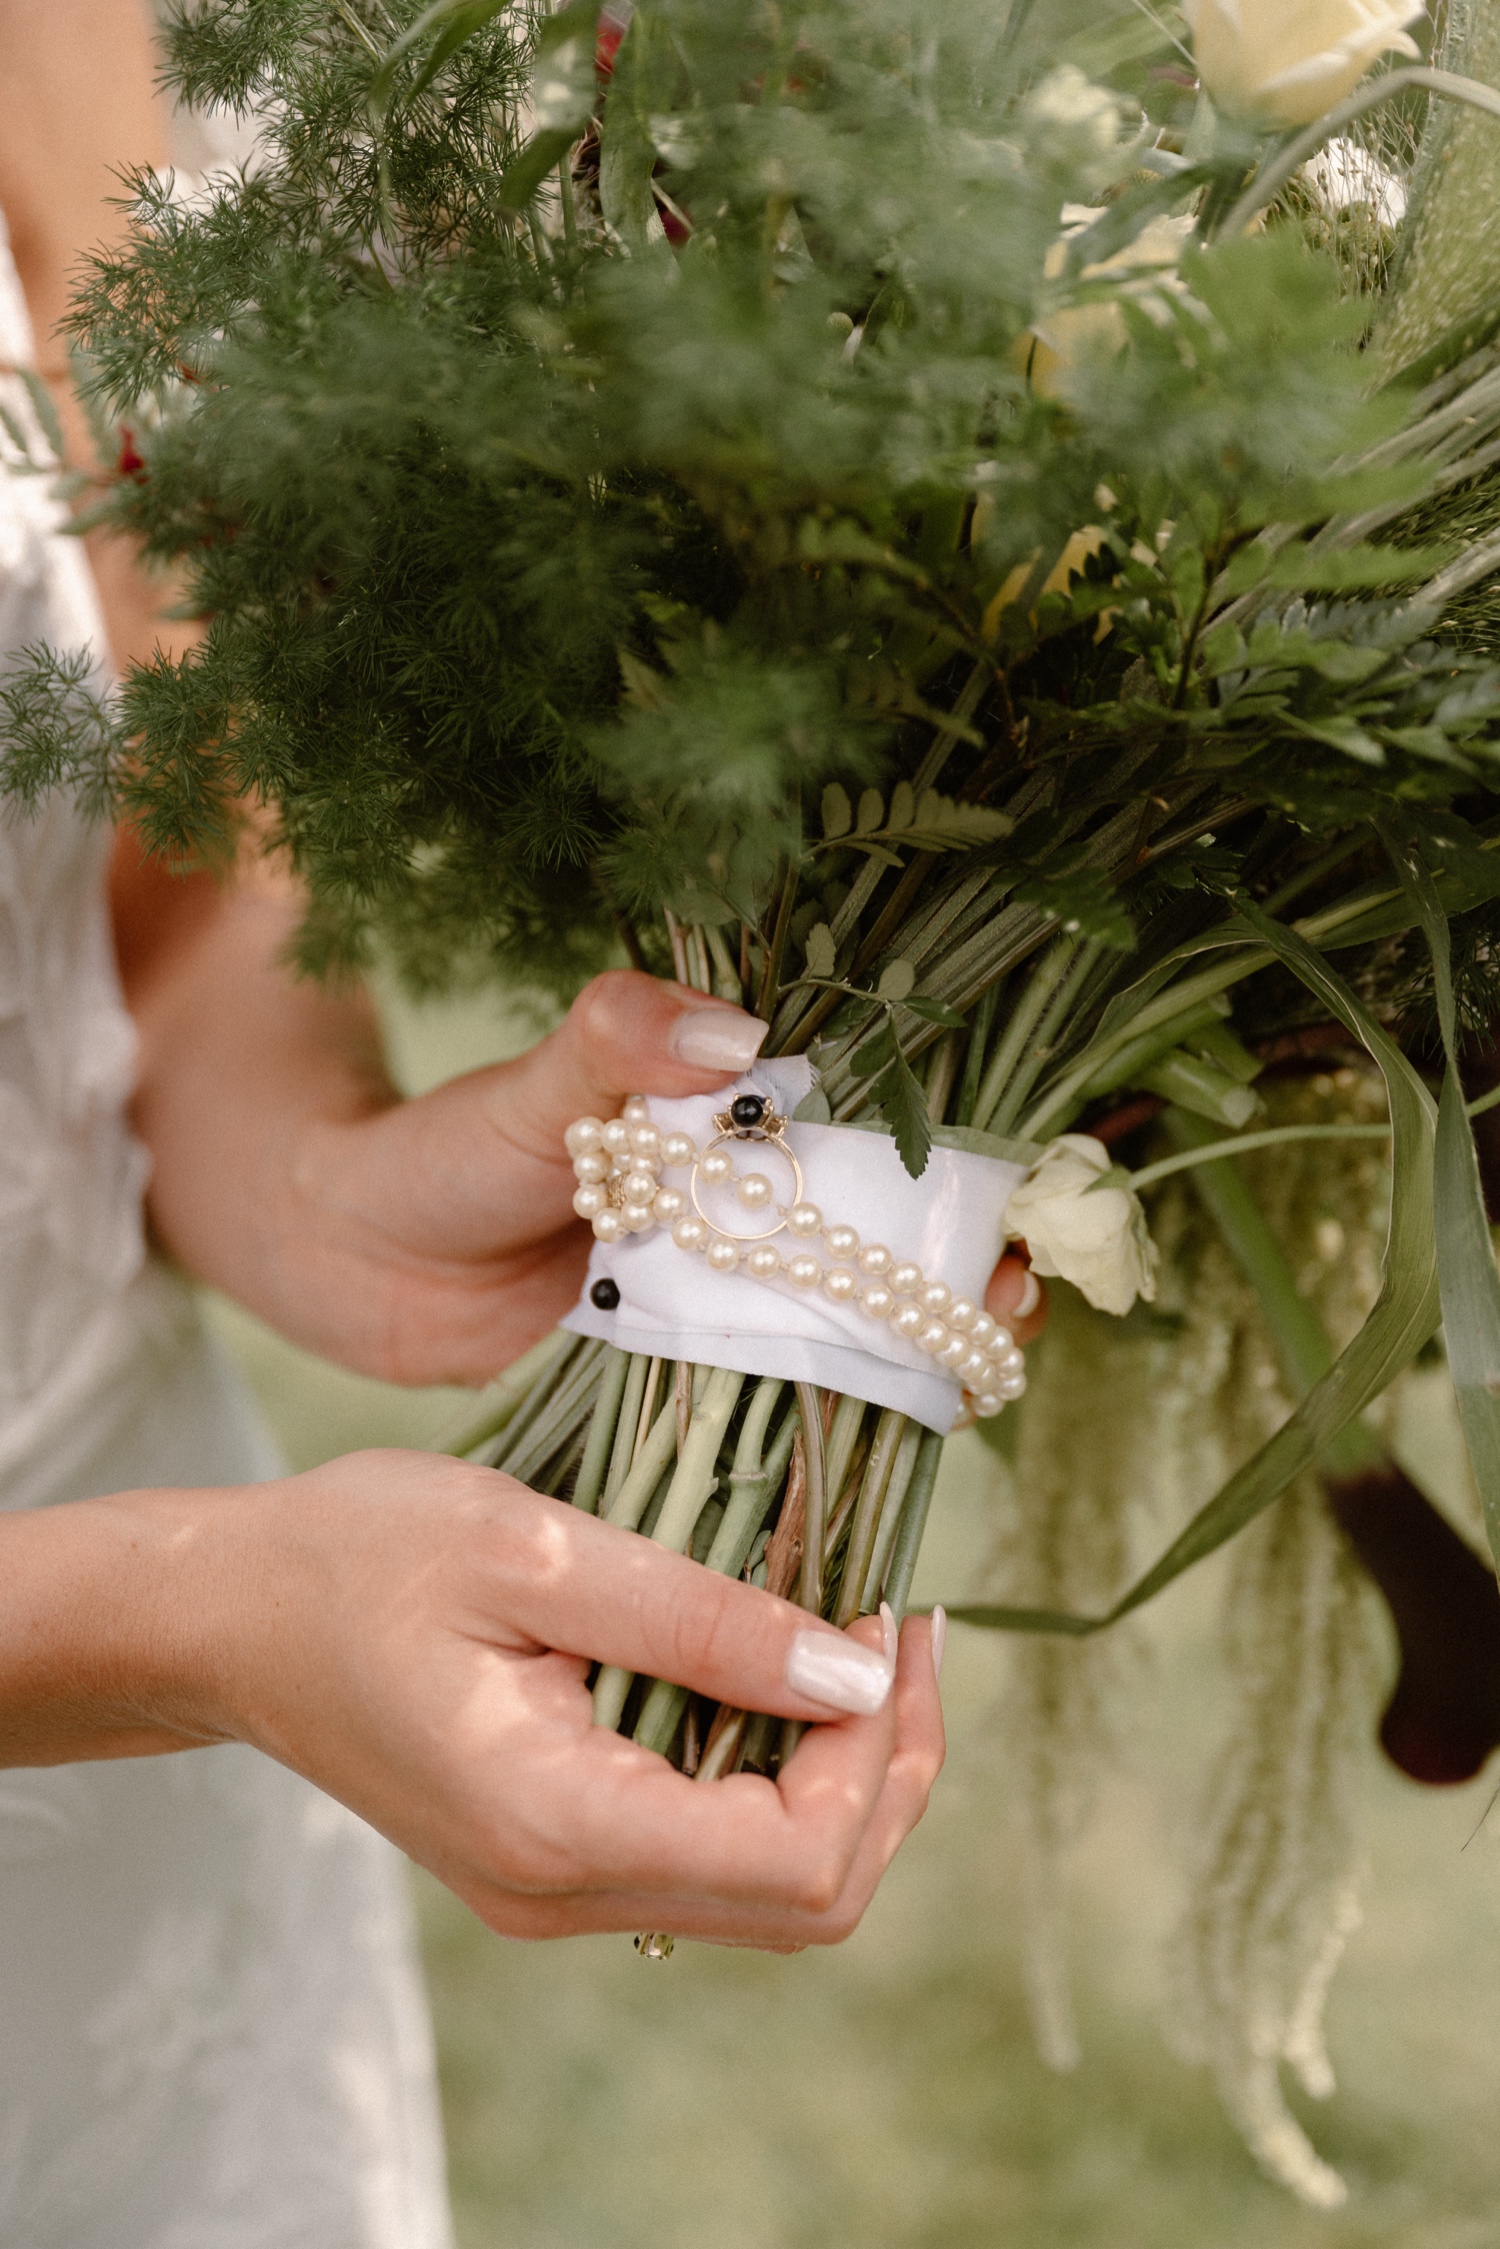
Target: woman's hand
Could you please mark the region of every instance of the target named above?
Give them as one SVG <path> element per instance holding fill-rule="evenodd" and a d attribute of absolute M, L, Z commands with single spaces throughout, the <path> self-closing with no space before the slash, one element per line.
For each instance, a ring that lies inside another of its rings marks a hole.
<path fill-rule="evenodd" d="M 519 1938 L 642 1927 L 775 1950 L 838 1941 L 855 1926 L 895 1849 L 921 1815 L 944 1753 L 931 1624 L 914 1618 L 902 1630 L 893 1688 L 880 1619 L 865 1619 L 847 1635 L 770 1596 L 528 1491 L 498 1473 L 419 1453 L 354 1454 L 300 1478 L 221 1492 L 139 1492 L 0 1520 L 0 1765 L 148 1753 L 229 1738 L 250 1741 L 345 1802 L 441 1878 L 494 1929 Z M 654 1754 L 591 1724 L 588 1658 L 670 1678 L 727 1703 L 814 1722 L 777 1782 L 748 1775 L 695 1784 Z M 817 1680 L 818 1699 L 788 1683 Z"/>
<path fill-rule="evenodd" d="M 374 1017 L 361 997 L 294 981 L 278 958 L 296 920 L 297 900 L 261 876 L 226 894 L 204 876 L 182 882 L 130 854 L 117 869 L 115 892 L 122 971 L 144 1045 L 137 1123 L 154 1159 L 150 1211 L 165 1245 L 193 1272 L 221 1287 L 298 1342 L 357 1369 L 404 1384 L 483 1384 L 542 1334 L 577 1300 L 592 1239 L 571 1208 L 576 1184 L 562 1134 L 579 1114 L 613 1115 L 631 1091 L 671 1096 L 716 1091 L 756 1056 L 766 1026 L 732 1006 L 638 972 L 597 977 L 551 1036 L 517 1060 L 475 1072 L 403 1102 L 383 1074 Z M 1025 1341 L 1043 1321 L 1041 1289 L 1018 1258 L 999 1265 L 986 1302 Z"/>

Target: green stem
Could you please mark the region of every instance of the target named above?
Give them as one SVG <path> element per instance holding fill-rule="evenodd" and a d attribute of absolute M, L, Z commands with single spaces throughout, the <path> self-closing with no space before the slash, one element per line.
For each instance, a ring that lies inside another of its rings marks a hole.
<path fill-rule="evenodd" d="M 944 1439 L 934 1431 L 923 1430 L 884 1585 L 884 1596 L 899 1623 L 904 1615 L 937 1476 Z"/>
<path fill-rule="evenodd" d="M 1294 1396 L 1303 1398 L 1332 1366 L 1337 1356 L 1317 1314 L 1300 1291 L 1284 1253 L 1233 1157 L 1203 1161 L 1193 1172 L 1193 1185 L 1241 1272 L 1254 1290 Z M 1322 1462 L 1333 1474 L 1354 1475 L 1385 1460 L 1384 1450 L 1366 1424 L 1356 1420 L 1328 1446 Z M 1182 1110 L 1168 1109 L 1161 1120 L 1169 1138 L 1182 1150 L 1213 1148 L 1218 1137 L 1205 1121 Z"/>
<path fill-rule="evenodd" d="M 636 1529 L 676 1449 L 676 1401 L 673 1395 L 659 1411 L 637 1456 L 606 1511 L 606 1520 L 628 1529 Z"/>
<path fill-rule="evenodd" d="M 764 1378 L 756 1388 L 742 1424 L 730 1478 L 731 1497 L 703 1566 L 720 1574 L 738 1577 L 776 1492 L 780 1489 L 799 1423 L 795 1407 L 786 1414 L 769 1453 L 763 1460 L 760 1454 L 768 1422 L 785 1385 L 779 1378 Z M 638 1744 L 665 1755 L 674 1740 L 689 1690 L 658 1679 L 647 1694 L 633 1737 Z"/>
<path fill-rule="evenodd" d="M 568 1379 L 576 1358 L 577 1338 L 573 1338 L 574 1348 L 564 1351 L 553 1364 L 546 1380 L 535 1384 L 530 1394 L 505 1425 L 502 1437 L 485 1448 L 481 1457 L 490 1465 L 497 1465 L 507 1459 L 522 1443 L 526 1435 L 541 1419 Z"/>
<path fill-rule="evenodd" d="M 1500 93 L 1470 78 L 1422 64 L 1391 71 L 1369 82 L 1268 157 L 1218 230 L 1227 239 L 1247 231 L 1258 212 L 1271 201 L 1318 149 L 1350 123 L 1393 96 L 1411 89 L 1420 89 L 1468 104 L 1500 119 Z"/>
<path fill-rule="evenodd" d="M 635 1442 L 650 1361 L 645 1355 L 632 1354 L 624 1392 L 618 1416 L 608 1470 L 598 1512 L 608 1517 L 614 1501 L 629 1474 L 635 1450 Z"/>
<path fill-rule="evenodd" d="M 519 1441 L 507 1447 L 498 1464 L 521 1482 L 529 1483 L 571 1438 L 587 1419 L 597 1392 L 598 1371 L 605 1345 L 592 1339 L 569 1367 L 566 1383 L 550 1395 L 545 1409 Z"/>
<path fill-rule="evenodd" d="M 1061 938 L 1051 947 L 1033 971 L 1005 1029 L 995 1055 L 986 1070 L 974 1105 L 973 1124 L 980 1130 L 990 1129 L 991 1120 L 1005 1093 L 1012 1074 L 1076 948 L 1072 939 Z"/>
<path fill-rule="evenodd" d="M 900 1442 L 888 1485 L 877 1537 L 859 1602 L 860 1613 L 869 1613 L 879 1606 L 882 1586 L 888 1574 L 894 1542 L 902 1519 L 906 1496 L 910 1486 L 924 1432 L 920 1424 L 908 1420 Z"/>
<path fill-rule="evenodd" d="M 1390 1138 L 1390 1125 L 1288 1125 L 1206 1142 L 1202 1146 L 1156 1161 L 1129 1175 L 1124 1184 L 1136 1191 L 1183 1171 L 1217 1159 L 1292 1141 L 1377 1138 Z M 1494 1099 L 1500 1100 L 1499 1088 Z"/>
<path fill-rule="evenodd" d="M 596 1404 L 571 1503 L 590 1515 L 596 1511 L 602 1491 L 631 1364 L 631 1354 L 611 1345 L 607 1350 Z"/>
<path fill-rule="evenodd" d="M 567 1357 L 578 1340 L 567 1330 L 557 1329 L 544 1336 L 465 1408 L 463 1418 L 442 1431 L 433 1442 L 433 1451 L 463 1457 L 503 1433 L 517 1416 L 537 1387 L 544 1387 L 559 1363 Z"/>
<path fill-rule="evenodd" d="M 896 1457 L 906 1425 L 906 1416 L 887 1408 L 880 1415 L 848 1537 L 839 1595 L 831 1620 L 840 1627 L 848 1626 L 859 1613 L 867 1574 Z"/>
<path fill-rule="evenodd" d="M 651 1534 L 653 1542 L 679 1553 L 686 1552 L 704 1507 L 718 1485 L 714 1465 L 746 1379 L 742 1373 L 714 1369 L 700 1403 L 695 1406 L 661 1513 Z M 671 1405 L 674 1446 L 676 1441 L 676 1400 Z"/>
<path fill-rule="evenodd" d="M 995 1112 L 990 1129 L 1003 1136 L 1012 1131 L 1023 1104 L 1053 1051 L 1054 1042 L 1097 958 L 1100 946 L 1094 941 L 1078 944 L 1077 954 L 1042 1017 L 1028 1053 Z"/>
<path fill-rule="evenodd" d="M 776 1010 L 787 941 L 799 883 L 800 865 L 795 859 L 788 864 L 769 945 L 767 949 L 755 1013 L 769 1023 Z"/>
<path fill-rule="evenodd" d="M 770 1418 L 785 1387 L 779 1378 L 768 1377 L 759 1382 L 747 1409 L 738 1440 L 734 1466 L 730 1474 L 730 1498 L 705 1561 L 706 1567 L 720 1574 L 738 1576 L 784 1472 L 798 1422 L 794 1411 L 786 1416 L 769 1455 L 761 1457 Z"/>
<path fill-rule="evenodd" d="M 828 1516 L 831 1523 L 836 1521 L 846 1475 L 856 1446 L 866 1410 L 865 1401 L 841 1396 L 834 1413 L 826 1444 L 824 1478 Z"/>
<path fill-rule="evenodd" d="M 816 1614 L 820 1610 L 826 1507 L 825 1461 L 819 1390 L 812 1385 L 798 1382 L 794 1389 L 801 1422 L 804 1450 L 805 1518 L 799 1592 L 800 1605 Z"/>
<path fill-rule="evenodd" d="M 1001 987 L 996 984 L 990 986 L 980 999 L 970 1024 L 969 1041 L 955 1114 L 955 1123 L 961 1127 L 970 1125 L 973 1121 L 984 1072 L 984 1059 L 991 1035 Z"/>

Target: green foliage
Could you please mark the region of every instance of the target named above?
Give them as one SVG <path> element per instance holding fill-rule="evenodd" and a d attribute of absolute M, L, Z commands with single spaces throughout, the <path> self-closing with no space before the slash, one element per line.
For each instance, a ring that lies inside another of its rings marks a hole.
<path fill-rule="evenodd" d="M 116 479 L 100 511 L 181 572 L 208 627 L 200 650 L 133 673 L 113 716 L 116 787 L 162 848 L 220 853 L 245 801 L 265 800 L 310 889 L 309 960 L 361 960 L 384 944 L 425 982 L 497 961 L 565 984 L 610 955 L 620 929 L 657 960 L 659 908 L 697 925 L 742 920 L 763 972 L 789 868 L 810 898 L 868 868 L 895 881 L 917 853 L 992 867 L 1015 902 L 1115 948 L 1134 941 L 1130 870 L 1098 845 L 1111 806 L 1148 786 L 1140 759 L 1091 801 L 1088 763 L 1113 735 L 1147 748 L 1163 804 L 1230 790 L 1321 825 L 1487 781 L 1495 687 L 1478 658 L 1456 670 L 1398 589 L 1434 561 L 1386 540 L 1329 553 L 1317 527 L 1420 492 L 1421 464 L 1370 461 L 1402 426 L 1403 400 L 1368 396 L 1337 276 L 1286 228 L 1135 265 L 1141 230 L 1190 204 L 1207 169 L 1143 177 L 1128 102 L 1174 112 L 1147 27 L 1106 0 L 1002 36 L 989 6 L 807 0 L 772 17 L 750 0 L 650 0 L 636 11 L 601 101 L 587 5 L 544 21 L 480 6 L 191 0 L 171 18 L 169 63 L 182 96 L 257 111 L 258 160 L 188 204 L 157 179 L 135 182 L 128 245 L 94 261 L 73 320 L 101 409 L 127 425 L 144 468 Z M 12 777 L 109 763 L 105 735 L 41 667 L 12 715 Z M 1047 384 L 1031 360 L 1060 313 L 1084 325 L 1079 348 Z M 1075 205 L 1104 211 L 1056 251 Z"/>

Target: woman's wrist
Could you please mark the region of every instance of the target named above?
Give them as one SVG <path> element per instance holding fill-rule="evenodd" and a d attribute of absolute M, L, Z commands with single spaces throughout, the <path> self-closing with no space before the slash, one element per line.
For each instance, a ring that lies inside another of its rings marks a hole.
<path fill-rule="evenodd" d="M 226 1738 L 235 1730 L 221 1706 L 222 1632 L 216 1616 L 228 1609 L 214 1589 L 233 1579 L 232 1529 L 239 1512 L 236 1492 L 161 1491 L 131 1493 L 0 1517 L 0 1766 L 35 1765 L 162 1753 Z"/>

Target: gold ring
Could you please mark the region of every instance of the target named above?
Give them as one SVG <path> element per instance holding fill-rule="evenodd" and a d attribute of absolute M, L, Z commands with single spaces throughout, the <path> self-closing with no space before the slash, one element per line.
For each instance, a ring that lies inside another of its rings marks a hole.
<path fill-rule="evenodd" d="M 782 1214 L 773 1226 L 756 1233 L 734 1232 L 704 1210 L 698 1192 L 700 1167 L 704 1157 L 726 1140 L 743 1146 L 751 1136 L 732 1132 L 721 1132 L 715 1136 L 695 1159 L 689 1181 L 690 1198 L 698 1215 L 717 1234 L 738 1242 L 753 1243 L 768 1240 L 787 1228 L 786 1209 L 781 1206 Z M 756 1134 L 759 1144 L 768 1147 L 785 1158 L 791 1166 L 795 1184 L 793 1206 L 803 1200 L 803 1179 L 800 1166 L 792 1149 L 779 1139 Z"/>

